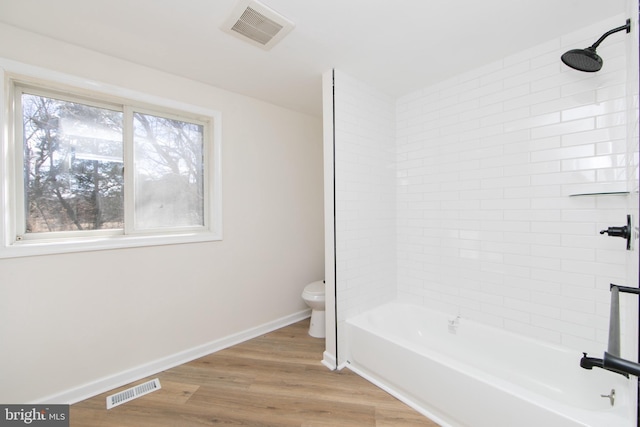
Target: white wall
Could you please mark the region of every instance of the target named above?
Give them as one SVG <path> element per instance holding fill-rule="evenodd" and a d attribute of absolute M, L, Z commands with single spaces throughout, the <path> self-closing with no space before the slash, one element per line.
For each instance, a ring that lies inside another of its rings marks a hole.
<path fill-rule="evenodd" d="M 0 24 L 0 39 L 12 42 L 0 44 L 1 57 L 222 112 L 223 192 L 224 241 L 216 242 L 7 259 L 0 259 L 0 402 L 23 403 L 45 399 L 51 403 L 49 396 L 71 398 L 109 384 L 116 377 L 120 382 L 152 363 L 250 329 L 305 314 L 306 307 L 300 296 L 304 285 L 323 277 L 322 120 L 285 109 L 6 26 Z"/>
<path fill-rule="evenodd" d="M 335 127 L 335 148 L 336 267 L 338 342 L 338 364 L 344 361 L 340 351 L 344 346 L 344 335 L 340 333 L 344 321 L 349 317 L 371 307 L 394 298 L 396 294 L 396 272 L 395 155 L 394 129 L 395 125 L 395 108 L 393 99 L 336 69 L 334 79 Z"/>
<path fill-rule="evenodd" d="M 631 93 L 629 70 L 637 67 L 637 55 L 628 55 L 638 29 L 631 36 L 623 32 L 610 36 L 597 51 L 605 59 L 602 71 L 589 74 L 570 69 L 559 62 L 562 52 L 591 45 L 605 31 L 624 24 L 626 16 L 621 15 L 498 61 L 405 96 L 397 102 L 398 194 L 398 286 L 400 298 L 516 332 L 600 355 L 606 347 L 609 313 L 609 282 L 638 286 L 634 275 L 628 283 L 627 262 L 637 263 L 637 252 L 627 253 L 624 240 L 599 235 L 599 229 L 625 224 L 627 212 L 637 214 L 637 195 L 577 196 L 573 194 L 637 190 L 637 143 L 628 130 L 637 123 L 637 90 Z M 626 347 L 627 354 L 635 359 L 635 348 Z"/>

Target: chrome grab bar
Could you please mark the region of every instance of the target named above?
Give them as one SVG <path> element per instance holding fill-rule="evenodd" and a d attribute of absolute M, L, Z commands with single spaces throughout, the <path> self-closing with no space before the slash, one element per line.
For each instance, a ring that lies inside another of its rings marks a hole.
<path fill-rule="evenodd" d="M 610 285 L 611 297 L 608 348 L 604 354 L 603 359 L 588 357 L 585 352 L 580 362 L 581 367 L 591 370 L 594 366 L 621 374 L 627 377 L 631 374 L 640 377 L 640 364 L 620 357 L 620 325 L 619 302 L 619 292 L 640 295 L 640 288 L 634 288 L 612 284 Z"/>

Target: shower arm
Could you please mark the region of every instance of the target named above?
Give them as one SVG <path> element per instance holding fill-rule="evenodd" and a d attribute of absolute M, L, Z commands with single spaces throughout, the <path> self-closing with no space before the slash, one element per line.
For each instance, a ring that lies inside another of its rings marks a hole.
<path fill-rule="evenodd" d="M 630 32 L 631 26 L 631 20 L 627 19 L 625 25 L 615 28 L 607 32 L 600 37 L 589 49 L 595 50 L 602 42 L 605 39 L 609 36 L 620 31 L 624 30 L 628 33 Z"/>

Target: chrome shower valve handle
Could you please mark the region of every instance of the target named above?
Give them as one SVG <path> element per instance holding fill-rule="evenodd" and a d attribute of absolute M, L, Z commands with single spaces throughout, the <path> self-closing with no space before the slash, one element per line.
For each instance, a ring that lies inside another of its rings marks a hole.
<path fill-rule="evenodd" d="M 604 398 L 609 398 L 611 406 L 614 406 L 615 402 L 615 389 L 612 389 L 610 393 L 611 394 L 606 395 L 602 394 L 600 396 Z"/>

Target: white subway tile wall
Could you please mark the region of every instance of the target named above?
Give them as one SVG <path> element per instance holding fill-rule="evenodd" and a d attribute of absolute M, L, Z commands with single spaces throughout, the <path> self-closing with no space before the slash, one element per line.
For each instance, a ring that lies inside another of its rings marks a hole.
<path fill-rule="evenodd" d="M 339 329 L 346 318 L 396 297 L 396 243 L 395 134 L 395 100 L 336 70 L 334 87 L 335 123 L 335 173 L 336 249 L 337 320 Z M 338 348 L 344 348 L 339 344 L 342 337 L 339 333 Z"/>
<path fill-rule="evenodd" d="M 605 60 L 603 70 L 593 75 L 572 70 L 560 63 L 560 54 L 569 49 L 589 46 L 601 34 L 624 23 L 623 15 L 496 62 L 400 98 L 396 106 L 398 269 L 398 298 L 487 323 L 507 330 L 586 351 L 601 353 L 606 346 L 608 330 L 609 283 L 624 284 L 627 278 L 625 241 L 600 235 L 599 230 L 625 223 L 634 195 L 574 196 L 585 193 L 637 191 L 638 145 L 628 143 L 629 130 L 637 127 L 637 94 L 628 94 L 625 33 L 610 37 L 597 51 Z"/>
<path fill-rule="evenodd" d="M 629 263 L 638 256 L 625 251 L 625 240 L 599 235 L 599 229 L 625 224 L 627 212 L 637 214 L 638 166 L 637 85 L 630 84 L 629 43 L 623 32 L 610 37 L 598 50 L 605 62 L 601 72 L 588 74 L 569 69 L 559 59 L 567 49 L 589 46 L 604 32 L 625 22 L 622 15 L 551 41 L 394 100 L 346 74 L 335 71 L 335 150 L 338 317 L 338 330 L 345 319 L 372 306 L 396 298 L 476 320 L 520 334 L 598 354 L 606 347 L 611 283 L 626 284 Z M 579 195 L 575 194 L 630 191 L 630 195 Z"/>

